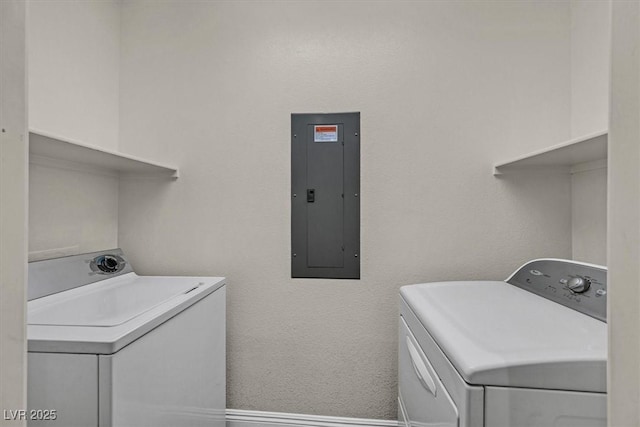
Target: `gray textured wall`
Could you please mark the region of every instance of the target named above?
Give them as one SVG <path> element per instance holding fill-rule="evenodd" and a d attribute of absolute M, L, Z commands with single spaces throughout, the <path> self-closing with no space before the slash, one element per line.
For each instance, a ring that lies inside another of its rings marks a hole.
<path fill-rule="evenodd" d="M 179 164 L 182 176 L 177 182 L 125 181 L 120 183 L 119 242 L 141 273 L 228 275 L 228 407 L 233 408 L 379 418 L 396 417 L 396 365 L 397 289 L 404 284 L 447 279 L 501 279 L 527 259 L 543 256 L 567 257 L 571 255 L 570 181 L 568 176 L 527 176 L 499 178 L 492 176 L 492 164 L 569 138 L 570 132 L 570 9 L 565 2 L 124 2 L 121 16 L 120 147 L 123 151 Z M 360 111 L 362 115 L 362 280 L 290 280 L 289 208 L 290 112 Z"/>

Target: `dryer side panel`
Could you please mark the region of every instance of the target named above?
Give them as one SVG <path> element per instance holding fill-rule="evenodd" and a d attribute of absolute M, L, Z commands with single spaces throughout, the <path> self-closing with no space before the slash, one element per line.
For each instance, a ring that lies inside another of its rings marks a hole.
<path fill-rule="evenodd" d="M 596 393 L 550 390 L 518 388 L 510 388 L 487 386 L 485 390 L 486 405 L 485 412 L 487 426 L 515 426 L 546 427 L 550 426 L 565 427 L 575 426 L 586 427 L 606 427 L 607 410 L 606 393 Z"/>
<path fill-rule="evenodd" d="M 484 427 L 484 387 L 467 384 L 454 367 L 405 301 L 400 296 L 400 320 L 405 322 L 408 328 L 413 334 L 420 348 L 430 362 L 439 379 L 450 396 L 458 411 L 460 427 Z"/>
<path fill-rule="evenodd" d="M 401 316 L 399 331 L 399 398 L 400 406 L 399 410 L 408 425 L 436 425 L 440 427 L 458 427 L 460 422 L 457 408 L 434 369 L 431 362 L 422 350 L 405 322 Z"/>

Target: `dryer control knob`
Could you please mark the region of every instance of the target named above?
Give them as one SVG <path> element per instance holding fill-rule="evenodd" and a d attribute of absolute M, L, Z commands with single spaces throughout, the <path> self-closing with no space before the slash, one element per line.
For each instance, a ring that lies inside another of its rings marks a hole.
<path fill-rule="evenodd" d="M 568 280 L 567 286 L 571 292 L 576 293 L 583 293 L 587 291 L 590 287 L 591 283 L 588 279 L 586 279 L 579 277 L 575 277 Z"/>

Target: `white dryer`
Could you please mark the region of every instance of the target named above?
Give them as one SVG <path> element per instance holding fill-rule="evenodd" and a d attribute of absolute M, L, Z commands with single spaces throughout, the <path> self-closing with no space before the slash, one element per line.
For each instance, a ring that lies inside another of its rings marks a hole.
<path fill-rule="evenodd" d="M 120 249 L 29 263 L 28 338 L 28 425 L 100 427 L 123 426 L 225 426 L 225 279 L 221 277 L 175 277 L 137 276 Z"/>
<path fill-rule="evenodd" d="M 607 351 L 606 298 L 606 267 L 558 259 L 539 259 L 525 264 L 505 281 L 440 282 L 405 286 L 400 290 L 399 369 L 399 417 L 401 426 L 414 427 L 430 426 L 493 427 L 606 426 L 606 373 Z"/>

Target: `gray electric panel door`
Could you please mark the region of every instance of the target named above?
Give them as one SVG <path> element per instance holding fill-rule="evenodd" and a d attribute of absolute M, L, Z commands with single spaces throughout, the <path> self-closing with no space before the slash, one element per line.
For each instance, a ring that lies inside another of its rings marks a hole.
<path fill-rule="evenodd" d="M 292 114 L 291 122 L 292 154 L 292 278 L 360 278 L 360 134 L 360 113 L 340 113 L 336 114 Z"/>

